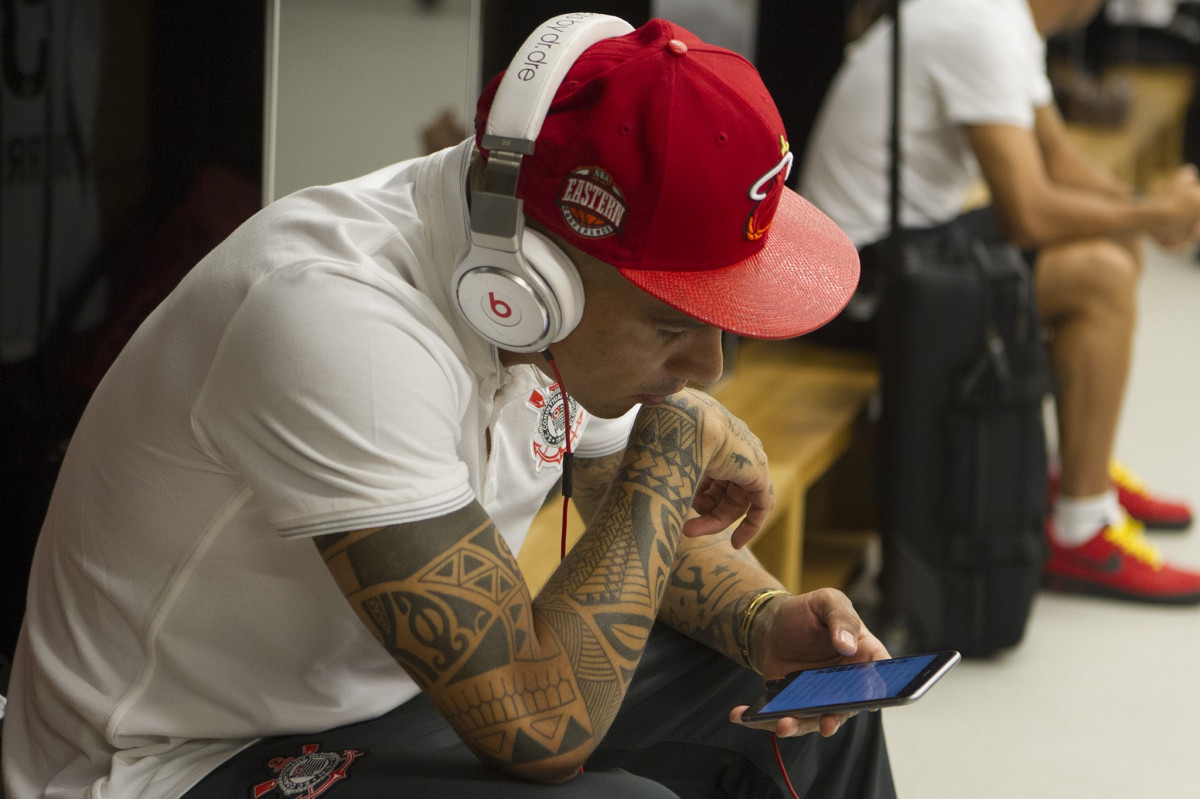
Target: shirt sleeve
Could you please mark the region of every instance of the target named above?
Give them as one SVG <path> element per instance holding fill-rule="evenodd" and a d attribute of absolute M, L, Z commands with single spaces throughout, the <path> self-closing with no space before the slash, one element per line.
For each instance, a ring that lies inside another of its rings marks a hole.
<path fill-rule="evenodd" d="M 419 323 L 419 313 L 405 313 L 403 292 L 377 278 L 332 266 L 313 265 L 282 270 L 265 278 L 253 288 L 229 324 L 193 414 L 194 426 L 216 455 L 244 477 L 271 522 L 283 535 L 311 535 L 399 523 L 448 513 L 466 505 L 473 498 L 466 466 L 457 454 L 462 420 L 473 388 L 471 378 L 433 329 Z"/>
<path fill-rule="evenodd" d="M 606 419 L 593 416 L 589 417 L 582 436 L 575 449 L 575 454 L 584 458 L 596 458 L 623 451 L 627 445 L 635 417 L 641 406 L 638 405 L 622 416 L 614 419 Z"/>
<path fill-rule="evenodd" d="M 1039 87 L 1044 83 L 1048 86 L 1042 63 L 1037 63 L 1035 51 L 1044 50 L 1039 41 L 1032 41 L 1021 35 L 1010 20 L 994 12 L 990 14 L 979 4 L 971 4 L 972 8 L 950 13 L 938 23 L 937 35 L 930 38 L 938 43 L 936 54 L 927 60 L 929 77 L 944 109 L 945 118 L 954 124 L 1009 124 L 1028 129 L 1032 129 L 1034 108 L 1047 100 Z"/>

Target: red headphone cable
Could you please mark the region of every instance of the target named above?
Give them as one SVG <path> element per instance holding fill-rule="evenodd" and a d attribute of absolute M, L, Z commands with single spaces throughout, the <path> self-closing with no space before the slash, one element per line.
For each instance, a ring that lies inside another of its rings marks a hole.
<path fill-rule="evenodd" d="M 565 558 L 567 547 L 568 510 L 572 489 L 573 454 L 571 440 L 572 415 L 570 409 L 568 396 L 565 390 L 565 385 L 551 351 L 547 349 L 541 352 L 548 362 L 554 374 L 559 390 L 560 398 L 563 406 L 565 450 L 563 462 L 563 472 L 561 481 L 563 501 L 560 546 L 560 561 Z M 581 764 L 579 772 L 583 774 L 584 768 Z"/>
<path fill-rule="evenodd" d="M 778 737 L 776 733 L 771 732 L 775 758 L 788 790 L 793 799 L 800 799 L 794 787 L 791 782 L 779 748 Z"/>
<path fill-rule="evenodd" d="M 560 546 L 560 560 L 565 558 L 567 548 L 568 507 L 573 488 L 572 483 L 573 457 L 571 438 L 572 417 L 568 396 L 565 390 L 565 385 L 551 351 L 547 349 L 541 353 L 548 362 L 556 379 L 563 408 L 564 420 L 565 453 L 563 461 L 563 470 L 561 483 L 563 500 Z"/>

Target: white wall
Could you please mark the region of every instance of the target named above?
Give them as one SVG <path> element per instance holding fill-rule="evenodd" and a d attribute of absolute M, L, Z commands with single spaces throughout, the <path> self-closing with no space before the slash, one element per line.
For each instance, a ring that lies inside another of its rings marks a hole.
<path fill-rule="evenodd" d="M 421 130 L 449 106 L 469 131 L 479 84 L 479 0 L 436 0 L 428 10 L 420 0 L 268 0 L 266 132 L 264 148 L 264 198 L 267 202 L 298 189 L 354 177 L 423 152 Z"/>

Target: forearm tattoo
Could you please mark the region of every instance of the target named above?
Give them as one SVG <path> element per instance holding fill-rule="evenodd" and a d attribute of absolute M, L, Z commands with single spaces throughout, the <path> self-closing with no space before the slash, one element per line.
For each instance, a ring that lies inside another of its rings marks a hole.
<path fill-rule="evenodd" d="M 552 576 L 538 598 L 538 608 L 546 612 L 576 662 L 587 668 L 576 670 L 589 715 L 599 730 L 607 730 L 640 657 L 664 591 L 682 526 L 703 467 L 701 446 L 703 415 L 698 404 L 685 398 L 639 414 L 621 465 L 600 511 L 561 567 Z"/>
<path fill-rule="evenodd" d="M 778 582 L 766 572 L 747 548 L 734 549 L 730 543 L 730 533 L 683 540 L 679 546 L 670 572 L 668 588 L 660 609 L 660 618 L 675 629 L 742 662 L 735 632 L 742 613 L 755 596 L 764 588 L 778 587 Z M 698 402 L 713 406 L 723 413 L 726 432 L 743 444 L 748 456 L 735 452 L 726 457 L 739 466 L 765 465 L 766 458 L 759 440 L 744 423 L 707 395 L 695 394 Z"/>
<path fill-rule="evenodd" d="M 585 523 L 589 523 L 595 515 L 606 495 L 624 457 L 623 451 L 596 458 L 575 458 L 573 470 L 573 488 L 572 501 Z"/>
<path fill-rule="evenodd" d="M 431 698 L 482 761 L 508 768 L 545 761 L 595 743 L 602 737 L 618 710 L 665 591 L 682 524 L 702 470 L 702 412 L 696 404 L 682 401 L 640 415 L 621 467 L 594 522 L 533 603 L 516 562 L 483 509 L 474 504 L 446 517 L 361 533 L 325 536 L 316 541 L 322 556 L 364 624 Z"/>
<path fill-rule="evenodd" d="M 765 588 L 779 587 L 778 583 L 746 548 L 734 549 L 727 533 L 685 540 L 678 549 L 667 592 L 660 611 L 661 620 L 678 631 L 727 655 L 738 662 L 742 662 L 736 632 L 742 613 L 757 594 Z"/>
<path fill-rule="evenodd" d="M 317 541 L 323 557 L 365 625 L 439 707 L 451 725 L 484 762 L 502 766 L 534 762 L 576 749 L 591 738 L 591 724 L 580 701 L 575 678 L 555 636 L 536 632 L 528 589 L 511 554 L 481 507 L 475 504 L 444 518 L 386 528 L 373 533 L 327 536 Z M 447 526 L 470 531 L 460 540 L 447 540 Z"/>

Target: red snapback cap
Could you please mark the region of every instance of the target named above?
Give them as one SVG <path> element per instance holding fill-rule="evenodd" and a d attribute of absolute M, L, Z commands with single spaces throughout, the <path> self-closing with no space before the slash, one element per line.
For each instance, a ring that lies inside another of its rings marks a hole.
<path fill-rule="evenodd" d="M 807 333 L 831 320 L 846 305 L 858 282 L 859 258 L 851 239 L 825 215 L 785 185 L 793 160 L 781 118 L 755 67 L 736 53 L 704 42 L 678 25 L 657 19 L 628 34 L 594 43 L 575 60 L 551 103 L 534 148 L 522 161 L 517 189 L 526 215 L 588 254 L 617 268 L 625 278 L 660 300 L 701 321 L 736 334 L 759 338 L 787 338 Z M 486 123 L 500 80 L 498 75 L 481 94 L 475 123 L 480 150 Z"/>

